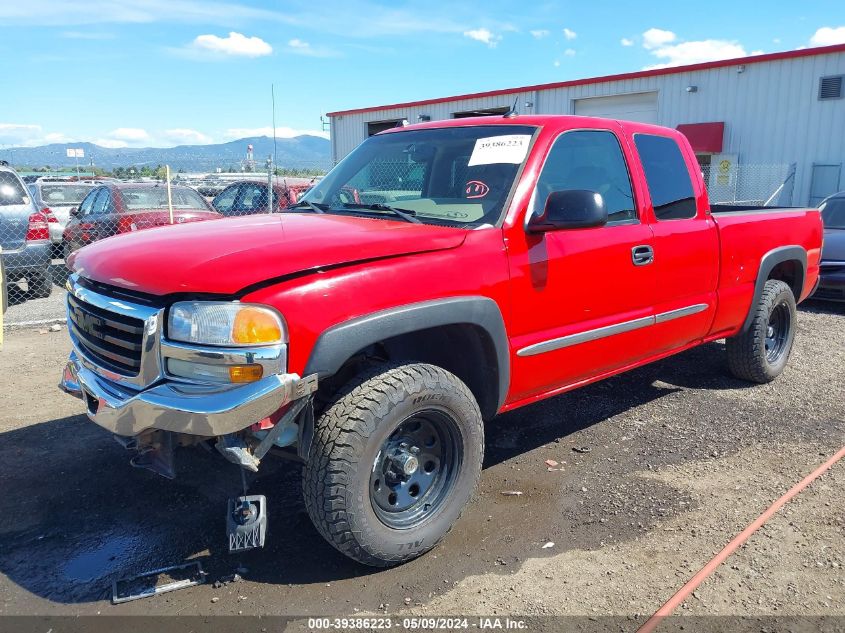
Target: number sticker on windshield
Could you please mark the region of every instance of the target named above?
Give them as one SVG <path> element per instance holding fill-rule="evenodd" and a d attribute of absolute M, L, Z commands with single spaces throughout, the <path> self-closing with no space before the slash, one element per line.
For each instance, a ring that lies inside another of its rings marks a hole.
<path fill-rule="evenodd" d="M 467 166 L 509 163 L 510 164 L 521 164 L 527 154 L 531 137 L 530 135 L 504 135 L 477 139 Z"/>

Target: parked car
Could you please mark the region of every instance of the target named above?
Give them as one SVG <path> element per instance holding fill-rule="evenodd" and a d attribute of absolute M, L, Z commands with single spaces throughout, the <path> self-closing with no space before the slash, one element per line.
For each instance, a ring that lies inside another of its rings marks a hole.
<path fill-rule="evenodd" d="M 84 400 L 89 418 L 139 452 L 132 462 L 171 477 L 176 474 L 174 447 L 213 443 L 226 460 L 256 472 L 274 450 L 304 465 L 303 502 L 318 531 L 340 552 L 366 565 L 391 566 L 411 559 L 434 547 L 458 518 L 480 479 L 486 419 L 717 339 L 726 339 L 728 368 L 737 378 L 758 384 L 772 381 L 784 370 L 796 335 L 796 304 L 808 297 L 818 278 L 822 228 L 819 209 L 733 208 L 712 211 L 693 149 L 681 132 L 656 126 L 575 116 L 511 116 L 447 120 L 391 129 L 367 139 L 285 214 L 244 217 L 117 237 L 81 250 L 70 259 L 68 310 L 72 350 L 61 387 Z M 230 551 L 263 544 L 266 522 L 263 496 L 229 499 L 228 528 Z"/>
<path fill-rule="evenodd" d="M 840 192 L 824 200 L 819 206 L 824 224 L 824 242 L 820 267 L 820 281 L 813 298 L 834 301 L 845 301 L 845 192 Z"/>
<path fill-rule="evenodd" d="M 63 244 L 66 257 L 72 252 L 86 245 L 109 236 L 170 224 L 170 218 L 166 185 L 159 183 L 129 183 L 113 182 L 93 188 L 76 209 L 71 210 L 70 219 L 63 233 Z M 171 193 L 173 212 L 173 222 L 178 224 L 218 218 L 223 217 L 211 208 L 205 199 L 190 187 L 172 186 Z"/>
<path fill-rule="evenodd" d="M 266 181 L 252 180 L 237 181 L 229 186 L 212 199 L 212 205 L 217 211 L 226 216 L 252 215 L 258 213 L 268 213 L 268 186 Z M 307 182 L 301 182 L 289 183 L 285 181 L 276 181 L 273 186 L 273 211 L 278 212 L 292 204 L 296 203 L 301 196 L 311 185 Z"/>
<path fill-rule="evenodd" d="M 0 243 L 5 271 L 5 281 L 7 285 L 23 280 L 27 282 L 28 296 L 35 298 L 44 298 L 51 294 L 53 285 L 50 271 L 51 255 L 51 247 L 48 217 L 38 210 L 26 186 L 18 175 L 11 167 L 0 165 Z M 12 299 L 17 301 L 23 296 L 23 292 L 10 287 L 9 292 Z"/>
<path fill-rule="evenodd" d="M 27 185 L 30 192 L 38 209 L 48 216 L 50 239 L 54 246 L 54 256 L 62 257 L 62 236 L 65 228 L 70 218 L 70 211 L 74 208 L 78 207 L 85 197 L 96 185 L 90 182 L 56 182 L 44 179 L 40 179 Z M 50 219 L 51 214 L 54 219 Z"/>

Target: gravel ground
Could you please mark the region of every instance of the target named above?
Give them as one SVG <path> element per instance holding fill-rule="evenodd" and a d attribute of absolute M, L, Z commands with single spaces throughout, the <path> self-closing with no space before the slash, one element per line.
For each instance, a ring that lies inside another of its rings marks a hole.
<path fill-rule="evenodd" d="M 15 327 L 25 323 L 55 322 L 65 319 L 65 295 L 64 284 L 66 280 L 67 272 L 63 260 L 54 260 L 51 269 L 54 285 L 52 294 L 46 298 L 40 299 L 32 298 L 29 293 L 25 282 L 11 285 L 8 292 L 10 305 L 3 319 L 5 325 Z"/>
<path fill-rule="evenodd" d="M 448 614 L 580 615 L 595 618 L 615 616 L 607 630 L 635 629 L 734 536 L 795 483 L 845 444 L 845 306 L 813 304 L 801 307 L 795 350 L 784 376 L 767 386 L 750 386 L 726 375 L 723 343 L 711 344 L 632 372 L 499 417 L 488 425 L 485 465 L 479 495 L 444 542 L 428 555 L 395 569 L 376 571 L 351 563 L 322 540 L 308 520 L 299 496 L 299 470 L 286 462 L 273 464 L 252 483 L 251 492 L 267 495 L 271 507 L 267 548 L 235 557 L 224 552 L 224 499 L 238 490 L 238 472 L 213 454 L 183 450 L 178 455 L 179 477 L 172 482 L 129 467 L 125 451 L 83 416 L 81 403 L 54 388 L 69 347 L 65 333 L 11 330 L 0 358 L 0 477 L 6 493 L 0 497 L 0 614 L 263 614 L 267 615 Z M 840 463 L 788 505 L 710 577 L 679 611 L 684 615 L 845 616 L 844 462 Z M 112 580 L 188 559 L 201 560 L 209 575 L 206 585 L 113 607 L 106 600 Z M 227 580 L 240 567 L 242 580 L 215 587 L 214 582 Z M 502 496 L 502 490 L 522 490 L 522 496 Z M 549 471 L 547 459 L 560 462 L 560 470 Z"/>

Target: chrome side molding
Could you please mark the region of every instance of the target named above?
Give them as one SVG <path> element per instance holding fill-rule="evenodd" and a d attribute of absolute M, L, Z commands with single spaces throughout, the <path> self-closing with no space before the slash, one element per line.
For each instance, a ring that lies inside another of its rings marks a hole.
<path fill-rule="evenodd" d="M 611 336 L 644 328 L 702 312 L 708 308 L 709 304 L 696 304 L 661 313 L 654 316 L 643 317 L 593 329 L 545 341 L 527 346 L 517 351 L 517 356 L 523 357 L 536 355 Z"/>
<path fill-rule="evenodd" d="M 655 322 L 657 324 L 692 315 L 704 311 L 709 307 L 708 304 L 696 304 L 690 306 L 661 313 L 656 315 Z"/>

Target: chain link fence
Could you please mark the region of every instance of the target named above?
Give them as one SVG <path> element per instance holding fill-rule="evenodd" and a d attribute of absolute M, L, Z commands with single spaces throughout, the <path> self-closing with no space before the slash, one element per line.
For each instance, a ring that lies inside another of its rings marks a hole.
<path fill-rule="evenodd" d="M 153 169 L 131 168 L 96 169 L 87 174 L 76 170 L 35 170 L 25 165 L 12 165 L 5 161 L 0 162 L 0 244 L 6 307 L 4 322 L 5 326 L 46 325 L 65 320 L 64 286 L 69 272 L 65 263 L 72 252 L 108 237 L 165 225 L 214 220 L 226 217 L 278 212 L 298 201 L 325 173 L 329 164 L 306 168 L 276 169 L 269 160 L 263 173 L 252 164 L 240 172 L 189 173 L 183 170 L 171 174 L 168 165 Z"/>
<path fill-rule="evenodd" d="M 739 164 L 729 161 L 722 161 L 718 163 L 702 165 L 702 173 L 708 192 L 711 204 L 722 204 L 783 207 L 792 205 L 796 164 Z"/>

